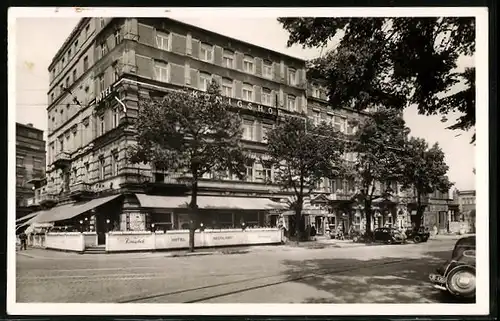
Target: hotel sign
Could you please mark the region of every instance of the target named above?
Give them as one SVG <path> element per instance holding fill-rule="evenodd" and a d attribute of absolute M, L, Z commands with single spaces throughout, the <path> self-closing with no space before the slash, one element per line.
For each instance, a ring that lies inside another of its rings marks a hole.
<path fill-rule="evenodd" d="M 113 93 L 113 86 L 109 86 L 109 87 L 102 91 L 95 99 L 95 103 L 98 104 L 103 100 Z"/>
<path fill-rule="evenodd" d="M 277 110 L 275 107 L 265 106 L 249 102 L 244 102 L 246 101 L 230 98 L 232 97 L 217 96 L 216 101 L 221 104 L 224 100 L 230 105 L 242 109 L 249 110 L 260 113 L 271 115 L 277 115 Z M 203 95 L 207 101 L 210 99 L 210 94 L 202 93 L 198 91 L 192 91 L 191 94 L 196 97 Z"/>

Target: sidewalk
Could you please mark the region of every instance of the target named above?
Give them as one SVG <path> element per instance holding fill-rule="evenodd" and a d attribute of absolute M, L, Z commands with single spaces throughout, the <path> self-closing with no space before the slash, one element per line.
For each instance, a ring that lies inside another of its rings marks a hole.
<path fill-rule="evenodd" d="M 476 235 L 471 233 L 472 234 L 461 234 L 463 235 L 455 234 L 437 234 L 437 235 L 433 237 L 432 235 L 430 238 L 430 240 L 447 240 L 451 239 L 453 240 L 457 240 L 464 237 L 472 236 Z"/>

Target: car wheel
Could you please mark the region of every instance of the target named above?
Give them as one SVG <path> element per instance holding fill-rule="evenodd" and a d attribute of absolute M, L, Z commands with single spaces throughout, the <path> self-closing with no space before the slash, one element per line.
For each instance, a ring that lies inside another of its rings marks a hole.
<path fill-rule="evenodd" d="M 359 237 L 358 236 L 354 236 L 353 238 L 353 242 L 358 242 L 359 241 Z"/>
<path fill-rule="evenodd" d="M 420 243 L 421 241 L 421 237 L 417 235 L 413 237 L 414 244 L 415 243 Z"/>
<path fill-rule="evenodd" d="M 468 266 L 458 266 L 451 271 L 448 275 L 446 285 L 451 294 L 461 297 L 466 298 L 470 298 L 475 296 L 476 286 L 476 281 L 475 270 Z"/>

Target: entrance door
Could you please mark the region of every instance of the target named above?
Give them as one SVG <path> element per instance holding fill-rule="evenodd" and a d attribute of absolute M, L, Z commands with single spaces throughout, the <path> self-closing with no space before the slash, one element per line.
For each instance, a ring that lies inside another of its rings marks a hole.
<path fill-rule="evenodd" d="M 447 217 L 447 212 L 445 211 L 440 211 L 438 215 L 439 223 L 439 229 L 446 229 Z"/>
<path fill-rule="evenodd" d="M 98 245 L 102 245 L 105 244 L 105 235 L 107 231 L 107 228 L 105 219 L 103 215 L 96 215 L 95 219 L 96 221 L 96 225 L 97 241 Z"/>

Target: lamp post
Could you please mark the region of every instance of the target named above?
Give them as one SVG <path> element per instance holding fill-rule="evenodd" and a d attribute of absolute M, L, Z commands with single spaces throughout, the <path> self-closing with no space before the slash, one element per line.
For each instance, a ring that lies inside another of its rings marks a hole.
<path fill-rule="evenodd" d="M 151 225 L 151 230 L 154 234 L 155 230 L 155 225 L 153 222 Z"/>
<path fill-rule="evenodd" d="M 79 221 L 80 225 L 80 230 L 82 234 L 83 232 L 83 220 L 81 220 Z"/>
<path fill-rule="evenodd" d="M 109 229 L 110 219 L 106 219 L 106 232 L 109 232 Z"/>

